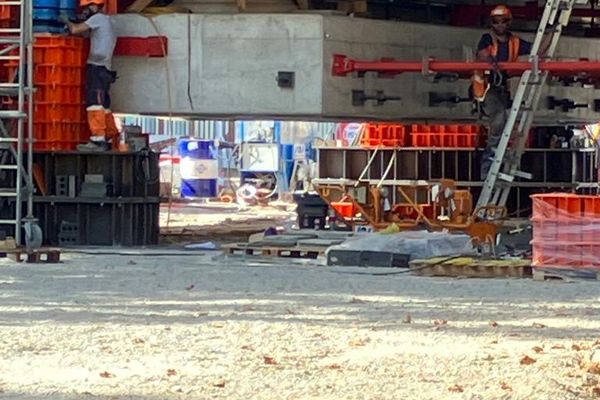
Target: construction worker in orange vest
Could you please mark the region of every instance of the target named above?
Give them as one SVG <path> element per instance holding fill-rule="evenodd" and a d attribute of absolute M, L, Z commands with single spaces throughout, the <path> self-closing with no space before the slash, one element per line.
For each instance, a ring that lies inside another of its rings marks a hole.
<path fill-rule="evenodd" d="M 110 149 L 110 141 L 113 145 L 117 146 L 119 133 L 111 109 L 111 101 L 109 93 L 110 87 L 116 78 L 116 73 L 112 69 L 112 58 L 117 38 L 111 18 L 103 12 L 105 0 L 80 0 L 80 4 L 83 9 L 84 22 L 74 23 L 68 20 L 64 20 L 72 34 L 79 35 L 90 33 L 90 52 L 87 60 L 86 75 L 86 104 L 88 124 L 91 132 L 90 143 L 78 146 L 79 151 L 105 151 Z"/>
<path fill-rule="evenodd" d="M 507 87 L 507 75 L 495 69 L 487 79 L 481 71 L 475 71 L 472 80 L 473 98 L 479 103 L 482 114 L 489 118 L 488 140 L 481 162 L 481 179 L 485 179 L 489 171 L 494 155 L 494 149 L 498 144 L 507 120 L 507 110 L 510 105 L 510 93 Z M 512 21 L 512 14 L 509 8 L 504 5 L 498 5 L 492 9 L 490 15 L 491 31 L 482 35 L 478 45 L 477 60 L 495 63 L 502 62 L 516 62 L 520 56 L 527 55 L 531 52 L 532 44 L 511 33 L 509 29 Z"/>
<path fill-rule="evenodd" d="M 494 152 L 502 135 L 508 117 L 507 110 L 511 103 L 510 93 L 507 87 L 507 75 L 495 68 L 490 78 L 486 79 L 481 71 L 475 71 L 472 80 L 472 96 L 479 105 L 483 115 L 489 118 L 488 140 L 481 160 L 481 180 L 486 178 L 494 156 Z M 482 35 L 478 45 L 477 60 L 495 64 L 499 62 L 517 62 L 520 56 L 529 55 L 532 48 L 532 43 L 522 39 L 509 31 L 513 18 L 511 10 L 506 5 L 498 5 L 492 9 L 490 14 L 491 32 Z M 537 55 L 544 57 L 551 43 L 553 35 L 556 30 L 552 28 L 542 41 Z"/>

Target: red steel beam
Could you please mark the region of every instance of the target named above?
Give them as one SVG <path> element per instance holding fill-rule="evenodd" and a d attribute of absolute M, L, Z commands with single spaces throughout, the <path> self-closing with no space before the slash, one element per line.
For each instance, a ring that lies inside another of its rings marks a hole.
<path fill-rule="evenodd" d="M 164 36 L 134 37 L 129 37 L 121 36 L 118 37 L 114 52 L 114 56 L 126 56 L 149 57 L 166 57 L 168 54 L 168 38 Z"/>
<path fill-rule="evenodd" d="M 368 61 L 354 60 L 342 55 L 334 55 L 332 69 L 332 75 L 337 76 L 344 76 L 353 72 L 376 72 L 391 75 L 406 73 L 456 73 L 467 78 L 476 70 L 493 70 L 494 66 L 490 63 L 484 62 L 472 62 L 440 61 L 432 59 L 428 61 Z M 540 71 L 547 71 L 556 76 L 579 76 L 600 77 L 600 61 L 582 60 L 584 61 L 541 61 L 538 65 Z M 517 76 L 528 70 L 532 70 L 534 66 L 532 62 L 500 62 L 497 67 L 506 74 Z"/>

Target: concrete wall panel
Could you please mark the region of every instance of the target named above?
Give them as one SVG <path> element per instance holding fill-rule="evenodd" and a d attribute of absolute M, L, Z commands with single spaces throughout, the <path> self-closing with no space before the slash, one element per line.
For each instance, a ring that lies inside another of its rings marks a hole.
<path fill-rule="evenodd" d="M 191 50 L 191 95 L 194 112 L 223 115 L 229 114 L 242 116 L 265 115 L 305 115 L 320 116 L 322 109 L 321 103 L 322 73 L 322 20 L 320 16 L 304 15 L 300 16 L 280 15 L 193 15 L 191 21 L 191 36 L 194 40 Z M 295 72 L 295 88 L 280 88 L 277 82 L 278 71 Z"/>
<path fill-rule="evenodd" d="M 199 117 L 228 117 L 310 119 L 468 120 L 474 118 L 470 111 L 470 103 L 452 107 L 428 107 L 428 92 L 452 92 L 459 96 L 467 96 L 468 81 L 432 83 L 419 74 L 404 74 L 387 80 L 370 73 L 363 77 L 332 77 L 331 70 L 333 54 L 340 53 L 356 59 L 376 59 L 388 57 L 400 60 L 420 60 L 428 56 L 440 59 L 464 60 L 468 51 L 474 49 L 483 30 L 310 14 L 240 14 L 234 15 L 191 14 L 158 16 L 151 21 L 140 15 L 116 15 L 119 35 L 143 36 L 164 35 L 169 36 L 169 56 L 165 59 L 116 57 L 114 63 L 120 77 L 113 90 L 114 109 L 119 112 L 184 115 Z M 561 57 L 600 59 L 600 43 L 595 39 L 561 38 L 557 54 Z M 600 99 L 599 90 L 554 85 L 546 89 L 544 97 L 548 94 L 582 103 Z M 544 122 L 576 120 L 596 121 L 600 115 L 591 109 L 579 109 L 568 113 L 541 109 L 537 120 Z M 351 90 L 364 90 L 369 95 L 380 89 L 388 96 L 400 96 L 403 100 L 377 105 L 372 100 L 363 106 L 352 106 Z M 277 71 L 294 71 L 296 76 L 294 89 L 281 89 L 276 83 Z"/>
<path fill-rule="evenodd" d="M 172 113 L 177 114 L 188 113 L 192 111 L 191 106 L 187 93 L 187 83 L 189 79 L 188 56 L 189 52 L 188 31 L 188 15 L 165 15 L 151 19 L 138 15 L 119 15 L 115 17 L 118 36 L 165 36 L 169 37 L 168 58 L 121 57 L 114 57 L 113 67 L 118 72 L 119 78 L 112 89 L 113 107 L 115 111 L 126 113 L 141 113 L 166 115 Z M 170 90 L 170 101 L 168 94 Z"/>

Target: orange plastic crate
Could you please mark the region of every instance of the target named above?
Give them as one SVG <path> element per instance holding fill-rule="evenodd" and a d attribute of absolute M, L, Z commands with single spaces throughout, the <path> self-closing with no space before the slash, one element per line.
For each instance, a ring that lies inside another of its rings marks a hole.
<path fill-rule="evenodd" d="M 558 221 L 551 221 L 543 219 L 536 219 L 532 218 L 531 220 L 533 225 L 533 240 L 538 242 L 549 241 L 555 241 L 558 239 L 559 225 Z"/>
<path fill-rule="evenodd" d="M 82 86 L 78 86 L 55 84 L 39 84 L 36 86 L 35 101 L 38 102 L 60 103 L 65 104 L 81 104 L 85 102 L 85 93 Z"/>
<path fill-rule="evenodd" d="M 34 81 L 35 85 L 48 84 L 61 84 L 77 86 L 83 86 L 85 83 L 85 67 L 64 66 L 60 66 L 49 64 L 37 64 L 34 68 Z M 10 63 L 6 65 L 9 76 L 12 80 L 17 75 L 18 69 L 18 65 L 14 63 Z"/>
<path fill-rule="evenodd" d="M 361 145 L 364 147 L 402 147 L 406 145 L 406 128 L 404 125 L 392 124 L 368 123 L 361 139 Z"/>
<path fill-rule="evenodd" d="M 600 269 L 600 247 L 597 242 L 581 242 L 578 246 L 580 253 L 580 262 L 579 266 L 582 268 L 587 268 Z"/>
<path fill-rule="evenodd" d="M 85 67 L 58 66 L 49 64 L 46 65 L 42 64 L 37 64 L 34 69 L 34 80 L 35 84 L 60 84 L 83 85 L 85 82 Z"/>
<path fill-rule="evenodd" d="M 87 141 L 90 135 L 87 124 L 79 122 L 80 123 L 56 122 L 34 122 L 34 134 L 37 142 L 72 142 L 81 143 Z"/>
<path fill-rule="evenodd" d="M 420 132 L 416 133 L 412 133 L 412 143 L 413 147 L 443 147 L 442 136 L 437 133 L 423 133 Z"/>
<path fill-rule="evenodd" d="M 88 40 L 80 37 L 74 36 L 68 36 L 55 34 L 43 33 L 39 33 L 35 35 L 34 47 L 45 46 L 71 47 L 83 50 L 89 45 Z"/>
<path fill-rule="evenodd" d="M 536 194 L 531 196 L 533 207 L 533 211 L 532 216 L 535 218 L 549 218 L 555 220 L 567 220 L 578 219 L 583 216 L 583 196 L 565 193 L 549 193 L 545 194 Z"/>
<path fill-rule="evenodd" d="M 532 246 L 532 265 L 535 267 L 551 266 L 556 267 L 576 268 L 582 265 L 581 252 L 581 248 L 579 244 L 573 243 L 549 242 L 539 242 L 535 240 L 531 242 Z"/>
<path fill-rule="evenodd" d="M 81 48 L 65 46 L 67 47 L 51 46 L 43 46 L 36 45 L 34 49 L 34 64 L 40 64 L 64 66 L 84 67 L 87 55 Z"/>
<path fill-rule="evenodd" d="M 583 206 L 583 215 L 586 217 L 600 217 L 600 196 L 594 196 L 588 195 L 590 196 L 582 196 Z"/>
<path fill-rule="evenodd" d="M 65 122 L 80 123 L 86 121 L 87 116 L 86 115 L 84 104 L 68 104 L 52 103 L 38 102 L 34 104 L 34 121 L 47 122 Z"/>

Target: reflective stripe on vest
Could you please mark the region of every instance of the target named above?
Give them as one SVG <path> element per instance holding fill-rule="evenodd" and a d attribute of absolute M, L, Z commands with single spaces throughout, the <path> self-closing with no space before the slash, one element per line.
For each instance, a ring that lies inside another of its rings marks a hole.
<path fill-rule="evenodd" d="M 508 50 L 509 56 L 507 61 L 514 62 L 518 61 L 519 53 L 520 42 L 520 38 L 516 36 L 510 36 L 508 43 Z M 496 58 L 498 54 L 498 42 L 496 38 L 492 34 L 492 44 L 488 48 L 489 53 L 492 57 Z"/>

